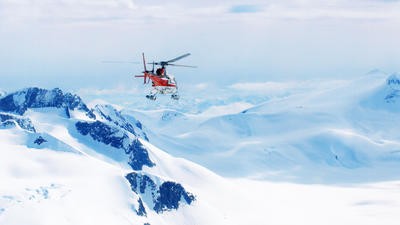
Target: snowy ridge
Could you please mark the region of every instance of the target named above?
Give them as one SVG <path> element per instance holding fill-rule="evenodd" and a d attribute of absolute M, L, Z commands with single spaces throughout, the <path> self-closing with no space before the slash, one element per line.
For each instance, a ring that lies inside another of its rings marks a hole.
<path fill-rule="evenodd" d="M 30 119 L 17 115 L 10 114 L 6 113 L 0 113 L 0 128 L 3 128 L 14 127 L 18 125 L 20 128 L 26 130 L 30 132 L 36 132 L 34 127 Z"/>
<path fill-rule="evenodd" d="M 130 135 L 125 131 L 109 125 L 105 123 L 99 121 L 91 122 L 83 122 L 79 121 L 74 125 L 79 133 L 84 136 L 88 136 L 92 139 L 96 141 L 110 146 L 114 148 L 123 150 L 129 158 L 128 163 L 132 169 L 137 170 L 141 170 L 144 165 L 146 165 L 150 167 L 154 165 L 149 158 L 147 151 L 138 140 L 137 137 Z"/>
<path fill-rule="evenodd" d="M 99 160 L 125 171 L 120 177 L 126 179 L 125 190 L 133 189 L 126 197 L 135 196 L 136 200 L 132 203 L 132 207 L 138 216 L 147 216 L 151 210 L 158 214 L 171 210 L 178 210 L 180 205 L 185 204 L 189 205 L 195 200 L 194 195 L 186 191 L 182 185 L 167 177 L 159 178 L 156 173 L 151 175 L 153 200 L 149 201 L 141 195 L 146 195 L 146 192 L 136 191 L 132 182 L 131 176 L 139 174 L 143 177 L 151 176 L 141 169 L 145 167 L 157 167 L 150 157 L 148 150 L 142 143 L 148 141 L 146 133 L 142 129 L 142 123 L 131 116 L 128 120 L 117 110 L 109 105 L 96 105 L 94 109 L 89 109 L 79 96 L 68 93 L 64 93 L 59 89 L 48 90 L 37 88 L 29 88 L 9 94 L 0 98 L 0 127 L 22 140 L 10 143 L 16 146 L 20 145 L 32 149 L 48 149 L 63 152 L 69 154 L 74 153 L 83 157 L 88 157 Z M 39 189 L 46 194 L 48 189 Z M 2 207 L 3 211 L 8 209 Z M 44 200 L 48 198 L 44 195 Z"/>
<path fill-rule="evenodd" d="M 5 96 L 0 99 L 0 110 L 3 111 L 23 115 L 27 109 L 32 108 L 42 108 L 49 107 L 64 108 L 67 116 L 69 116 L 69 110 L 73 110 L 77 109 L 85 112 L 88 117 L 94 118 L 93 114 L 82 101 L 79 96 L 68 93 L 63 93 L 60 89 L 56 88 L 52 90 L 47 90 L 39 88 L 33 87 L 35 88 L 27 88 L 21 91 L 9 94 Z"/>
<path fill-rule="evenodd" d="M 126 118 L 117 110 L 110 105 L 96 105 L 94 109 L 94 110 L 95 115 L 97 115 L 98 120 L 107 121 L 111 122 L 123 129 L 126 130 L 131 133 L 148 141 L 149 141 L 147 137 L 145 132 L 143 132 L 142 128 L 142 124 L 134 118 L 131 118 L 135 121 L 133 123 Z"/>
<path fill-rule="evenodd" d="M 400 75 L 395 73 L 390 76 L 386 79 L 386 84 L 383 84 L 377 88 L 368 96 L 360 103 L 365 107 L 370 108 L 376 110 L 385 110 L 393 112 L 400 112 Z"/>
<path fill-rule="evenodd" d="M 396 73 L 393 74 L 387 78 L 387 84 L 391 89 L 399 91 L 400 89 L 400 74 Z"/>
<path fill-rule="evenodd" d="M 392 75 L 387 79 L 387 84 L 391 90 L 386 96 L 385 98 L 386 102 L 390 103 L 395 104 L 397 103 L 397 107 L 398 106 L 400 105 L 399 101 L 400 97 L 400 74 L 396 73 Z"/>

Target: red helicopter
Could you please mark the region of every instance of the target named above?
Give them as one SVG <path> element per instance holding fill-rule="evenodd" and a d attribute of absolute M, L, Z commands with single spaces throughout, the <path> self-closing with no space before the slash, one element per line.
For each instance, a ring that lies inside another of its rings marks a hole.
<path fill-rule="evenodd" d="M 157 62 L 147 63 L 153 65 L 152 70 L 147 70 L 145 58 L 144 53 L 142 53 L 143 61 L 144 68 L 143 75 L 135 75 L 135 77 L 144 77 L 144 85 L 152 81 L 152 89 L 146 97 L 151 100 L 156 100 L 156 94 L 171 94 L 171 98 L 175 100 L 179 100 L 178 89 L 177 84 L 175 78 L 171 74 L 167 74 L 166 70 L 166 66 L 171 66 L 186 67 L 197 68 L 194 66 L 171 64 L 174 62 L 190 55 L 190 53 L 185 54 L 170 60 Z M 156 65 L 161 66 L 154 71 L 154 66 Z"/>

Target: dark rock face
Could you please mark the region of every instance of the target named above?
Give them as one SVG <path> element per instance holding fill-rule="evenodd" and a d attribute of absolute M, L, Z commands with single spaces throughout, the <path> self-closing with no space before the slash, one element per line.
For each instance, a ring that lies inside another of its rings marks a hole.
<path fill-rule="evenodd" d="M 138 201 L 139 206 L 137 212 L 136 210 L 137 215 L 142 216 L 147 216 L 147 214 L 142 201 L 140 197 Z"/>
<path fill-rule="evenodd" d="M 129 159 L 128 163 L 132 169 L 137 170 L 141 170 L 144 165 L 151 167 L 155 165 L 150 159 L 146 148 L 142 145 L 138 139 L 134 139 L 132 140 L 126 132 L 118 127 L 108 125 L 108 124 L 98 121 L 93 122 L 78 122 L 75 124 L 76 128 L 80 134 L 85 135 L 89 135 L 93 139 L 97 141 L 111 146 L 115 148 L 124 150 L 127 155 L 129 155 Z"/>
<path fill-rule="evenodd" d="M 33 132 L 35 133 L 36 131 L 30 119 L 14 115 L 0 113 L 0 127 L 13 127 L 16 125 L 17 125 L 23 129 L 29 131 L 29 132 Z"/>
<path fill-rule="evenodd" d="M 136 125 L 136 127 L 140 128 L 138 129 L 143 129 L 143 126 L 142 125 L 138 120 L 135 125 Z"/>
<path fill-rule="evenodd" d="M 399 90 L 400 92 L 400 74 L 396 73 L 393 74 L 387 78 L 387 84 L 390 88 L 394 90 Z"/>
<path fill-rule="evenodd" d="M 126 178 L 129 182 L 133 191 L 138 194 L 145 194 L 146 192 L 150 192 L 152 195 L 154 197 L 156 189 L 157 188 L 155 182 L 148 176 L 144 174 L 139 174 L 135 172 L 133 172 L 126 175 Z"/>
<path fill-rule="evenodd" d="M 158 213 L 171 210 L 177 210 L 182 203 L 190 205 L 195 199 L 194 195 L 186 191 L 181 184 L 169 181 L 162 182 L 160 186 L 156 185 L 156 183 L 153 179 L 148 176 L 144 174 L 140 174 L 133 172 L 126 175 L 126 179 L 130 182 L 131 188 L 136 194 L 143 195 L 152 196 L 152 202 L 147 202 L 148 205 L 152 205 L 153 209 Z"/>
<path fill-rule="evenodd" d="M 40 145 L 45 142 L 46 142 L 48 141 L 41 136 L 39 136 L 34 142 L 35 144 Z"/>
<path fill-rule="evenodd" d="M 21 91 L 9 94 L 5 96 L 0 99 L 0 110 L 6 112 L 14 113 L 20 115 L 24 114 L 28 108 L 43 108 L 47 107 L 64 108 L 69 110 L 73 110 L 77 109 L 86 112 L 87 116 L 94 119 L 96 117 L 90 109 L 84 104 L 79 96 L 68 93 L 64 94 L 61 90 L 57 88 L 50 90 L 43 89 L 34 87 L 35 88 L 28 88 Z M 69 113 L 67 111 L 67 116 Z"/>
<path fill-rule="evenodd" d="M 93 139 L 97 141 L 116 148 L 124 148 L 124 140 L 129 138 L 128 137 L 127 135 L 123 133 L 121 135 L 120 129 L 115 128 L 108 125 L 104 123 L 99 121 L 94 121 L 96 122 L 77 122 L 75 125 L 78 131 L 83 135 L 89 135 Z"/>
<path fill-rule="evenodd" d="M 167 181 L 162 184 L 159 189 L 159 195 L 156 201 L 156 203 L 154 207 L 154 210 L 159 213 L 168 210 L 174 209 L 178 209 L 179 205 L 180 202 L 182 198 L 186 201 L 186 203 L 190 205 L 195 199 L 195 198 L 192 194 L 185 191 L 181 184 L 173 182 Z"/>
<path fill-rule="evenodd" d="M 144 165 L 151 167 L 155 165 L 150 159 L 148 153 L 147 149 L 142 145 L 138 139 L 135 139 L 129 146 L 128 150 L 126 153 L 130 155 L 128 164 L 135 170 L 141 170 Z"/>

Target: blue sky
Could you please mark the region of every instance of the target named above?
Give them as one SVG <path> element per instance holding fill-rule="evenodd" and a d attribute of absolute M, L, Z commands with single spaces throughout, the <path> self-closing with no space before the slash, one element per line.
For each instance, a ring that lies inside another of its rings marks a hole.
<path fill-rule="evenodd" d="M 132 79 L 132 75 L 142 71 L 141 65 L 121 64 L 101 64 L 102 60 L 125 60 L 140 61 L 141 52 L 145 52 L 149 60 L 166 60 L 190 51 L 193 55 L 184 59 L 179 63 L 197 65 L 198 69 L 170 68 L 170 72 L 175 74 L 180 83 L 202 83 L 206 82 L 228 84 L 243 81 L 265 82 L 266 81 L 353 76 L 365 73 L 372 69 L 377 68 L 390 72 L 400 71 L 400 49 L 398 45 L 400 38 L 400 1 L 363 0 L 347 1 L 342 0 L 324 1 L 317 0 L 259 1 L 226 1 L 190 1 L 176 0 L 172 1 L 144 0 L 0 0 L 0 75 L 2 79 L 0 89 L 17 88 L 34 85 L 48 87 L 58 86 L 71 89 L 88 88 L 111 88 L 123 85 L 136 85 L 141 82 Z"/>

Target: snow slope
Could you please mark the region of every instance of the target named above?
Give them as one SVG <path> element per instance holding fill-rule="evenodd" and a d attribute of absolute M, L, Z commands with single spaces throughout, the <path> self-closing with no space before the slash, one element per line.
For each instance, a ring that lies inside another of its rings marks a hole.
<path fill-rule="evenodd" d="M 68 225 L 111 224 L 198 224 L 202 225 L 215 224 L 294 224 L 383 224 L 398 224 L 400 204 L 400 183 L 396 181 L 347 186 L 308 185 L 222 178 L 205 168 L 182 158 L 177 158 L 154 146 L 151 138 L 143 124 L 132 116 L 126 117 L 112 107 L 103 104 L 93 108 L 69 108 L 67 104 L 50 104 L 54 99 L 47 99 L 46 104 L 38 105 L 36 100 L 54 90 L 28 89 L 24 93 L 43 93 L 36 97 L 31 97 L 37 95 L 25 95 L 25 101 L 17 91 L 18 98 L 7 98 L 27 107 L 14 107 L 18 104 L 0 104 L 2 112 L 0 129 L 0 224 L 14 225 L 27 224 L 39 225 L 54 224 Z M 184 114 L 169 112 L 165 118 L 172 119 L 188 119 Z M 19 114 L 17 109 L 25 108 L 24 113 Z M 67 95 L 56 90 L 60 97 Z"/>
<path fill-rule="evenodd" d="M 146 134 L 142 131 L 140 122 L 130 123 L 113 107 L 105 105 L 99 105 L 90 110 L 78 96 L 63 92 L 59 89 L 48 90 L 36 88 L 29 88 L 4 96 L 0 101 L 1 136 L 4 172 L 1 178 L 7 184 L 2 191 L 2 220 L 8 224 L 23 224 L 31 220 L 30 224 L 54 224 L 60 215 L 74 205 L 82 202 L 82 208 L 70 211 L 75 214 L 71 216 L 63 216 L 65 224 L 85 224 L 118 222 L 122 224 L 130 224 L 134 221 L 164 223 L 163 212 L 177 211 L 186 205 L 191 205 L 196 199 L 194 194 L 186 191 L 185 186 L 179 183 L 172 177 L 144 171 L 144 167 L 155 167 L 160 171 L 166 170 L 157 165 L 158 161 L 149 158 L 149 151 L 143 144 L 147 139 Z M 43 219 L 42 212 L 55 211 L 54 216 Z M 98 211 L 104 211 L 104 216 L 90 219 Z M 77 212 L 87 208 L 89 217 L 79 218 L 87 212 Z M 19 219 L 16 215 L 23 212 L 29 216 Z M 54 198 L 55 202 L 49 200 L 49 206 L 45 200 Z M 151 191 L 151 196 L 147 195 L 147 190 Z M 54 206 L 60 202 L 61 206 Z M 33 202 L 42 204 L 34 204 L 30 207 Z M 44 206 L 41 210 L 35 209 Z M 119 219 L 114 221 L 115 216 Z"/>
<path fill-rule="evenodd" d="M 137 200 L 128 187 L 123 176 L 127 171 L 98 159 L 74 153 L 54 151 L 50 149 L 36 150 L 19 145 L 20 130 L 0 130 L 1 141 L 0 174 L 2 182 L 0 189 L 0 223 L 9 225 L 20 224 L 31 224 L 35 225 L 58 224 L 64 225 L 77 224 L 186 224 L 278 224 L 361 224 L 372 225 L 381 224 L 394 225 L 398 223 L 398 211 L 400 207 L 400 193 L 397 182 L 383 183 L 342 187 L 277 183 L 243 180 L 231 180 L 220 177 L 201 167 L 182 159 L 177 159 L 162 152 L 149 144 L 145 144 L 150 150 L 151 157 L 156 156 L 162 163 L 161 167 L 170 169 L 163 171 L 156 171 L 155 166 L 147 172 L 160 173 L 164 176 L 172 175 L 187 186 L 196 194 L 197 201 L 191 206 L 185 206 L 176 211 L 168 211 L 161 214 L 149 212 L 146 217 L 138 216 L 135 211 Z"/>
<path fill-rule="evenodd" d="M 378 71 L 358 78 L 338 81 L 324 80 L 304 81 L 297 84 L 292 83 L 252 85 L 247 84 L 233 85 L 236 89 L 247 90 L 249 86 L 259 92 L 260 97 L 268 100 L 258 104 L 252 104 L 244 98 L 238 98 L 239 102 L 231 101 L 233 97 L 227 97 L 225 113 L 218 111 L 209 114 L 210 106 L 199 113 L 189 113 L 187 109 L 177 110 L 125 110 L 124 114 L 138 118 L 146 124 L 150 140 L 171 154 L 190 159 L 224 176 L 294 181 L 304 183 L 328 183 L 359 182 L 398 179 L 400 170 L 399 158 L 400 142 L 398 113 L 400 109 L 399 74 L 388 75 Z M 265 97 L 266 91 L 259 90 L 262 85 L 266 88 L 278 87 L 282 90 Z M 241 111 L 234 111 L 230 106 Z"/>

